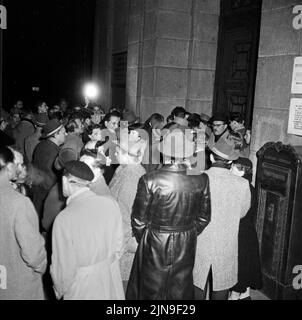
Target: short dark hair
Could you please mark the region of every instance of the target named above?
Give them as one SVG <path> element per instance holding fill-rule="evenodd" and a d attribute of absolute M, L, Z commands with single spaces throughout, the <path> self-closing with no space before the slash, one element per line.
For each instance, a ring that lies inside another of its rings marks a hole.
<path fill-rule="evenodd" d="M 175 117 L 185 118 L 186 113 L 187 113 L 185 109 L 183 107 L 179 106 L 176 107 L 172 110 L 171 115 Z"/>
<path fill-rule="evenodd" d="M 38 112 L 38 108 L 45 102 L 46 104 L 45 100 L 40 100 L 36 102 L 34 106 L 34 112 L 38 113 L 36 112 Z"/>
<path fill-rule="evenodd" d="M 192 129 L 198 127 L 199 127 L 199 126 L 202 121 L 201 116 L 199 114 L 193 113 L 194 114 L 190 114 L 190 115 L 187 120 L 188 120 L 189 127 Z"/>
<path fill-rule="evenodd" d="M 110 113 L 109 113 L 105 116 L 103 120 L 105 122 L 103 123 L 108 122 L 110 121 L 112 117 L 116 117 L 120 118 L 122 117 L 120 113 L 118 111 L 114 111 Z"/>
<path fill-rule="evenodd" d="M 98 129 L 102 130 L 101 129 L 100 125 L 96 124 L 92 124 L 94 125 L 89 126 L 87 129 L 86 133 L 89 135 L 91 135 L 93 132 L 93 130 Z"/>
<path fill-rule="evenodd" d="M 78 125 L 75 120 L 78 119 L 81 121 L 82 121 L 82 119 L 78 117 L 72 117 L 68 122 L 65 127 L 67 133 L 71 133 L 75 132 L 75 129 L 78 128 Z"/>
<path fill-rule="evenodd" d="M 233 121 L 235 121 L 239 123 L 243 123 L 244 121 L 244 119 L 241 113 L 238 112 L 234 112 L 230 114 L 230 119 L 229 117 L 230 122 Z"/>
<path fill-rule="evenodd" d="M 2 171 L 5 167 L 7 164 L 15 162 L 14 161 L 14 155 L 12 151 L 7 147 L 5 146 L 1 146 L 0 144 L 0 171 Z"/>

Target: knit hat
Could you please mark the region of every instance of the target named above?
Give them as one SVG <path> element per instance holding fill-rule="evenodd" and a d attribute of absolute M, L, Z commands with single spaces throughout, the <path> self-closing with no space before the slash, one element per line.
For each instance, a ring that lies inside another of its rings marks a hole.
<path fill-rule="evenodd" d="M 61 129 L 63 127 L 62 123 L 58 120 L 57 119 L 53 119 L 49 121 L 48 121 L 46 125 L 45 125 L 43 129 L 42 138 L 44 139 L 51 136 Z"/>
<path fill-rule="evenodd" d="M 76 177 L 86 181 L 91 181 L 94 179 L 94 175 L 92 171 L 86 163 L 79 161 L 70 161 L 64 164 L 64 166 L 67 172 Z"/>
<path fill-rule="evenodd" d="M 162 141 L 158 146 L 158 150 L 165 156 L 180 159 L 188 158 L 194 154 L 194 145 L 193 140 L 191 141 L 188 136 L 189 131 L 191 130 L 185 130 L 185 132 L 182 130 L 177 128 L 167 133 L 164 137 Z"/>
<path fill-rule="evenodd" d="M 229 139 L 220 138 L 217 143 L 213 142 L 208 144 L 209 149 L 215 154 L 226 160 L 233 161 L 238 159 L 239 157 L 239 151 L 235 149 L 235 145 L 233 141 Z"/>

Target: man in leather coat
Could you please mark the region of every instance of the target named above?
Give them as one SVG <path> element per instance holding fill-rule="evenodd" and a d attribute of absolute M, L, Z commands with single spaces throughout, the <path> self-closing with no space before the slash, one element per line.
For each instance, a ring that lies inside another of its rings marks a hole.
<path fill-rule="evenodd" d="M 163 155 L 166 163 L 161 169 L 148 173 L 140 179 L 137 193 L 132 210 L 131 221 L 133 233 L 138 243 L 138 247 L 133 264 L 126 294 L 126 300 L 180 300 L 194 299 L 194 290 L 192 274 L 194 265 L 197 237 L 210 222 L 211 207 L 209 181 L 206 174 L 196 175 L 188 175 L 184 159 L 188 158 L 194 154 L 193 142 L 183 130 L 176 129 L 166 135 L 159 146 L 160 151 Z"/>

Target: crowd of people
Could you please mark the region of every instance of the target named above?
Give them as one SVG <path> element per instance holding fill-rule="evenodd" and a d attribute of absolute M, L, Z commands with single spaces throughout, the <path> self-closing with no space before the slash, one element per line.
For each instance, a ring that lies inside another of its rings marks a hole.
<path fill-rule="evenodd" d="M 180 106 L 174 107 L 167 119 L 161 114 L 152 114 L 144 123 L 132 110 L 112 108 L 106 113 L 98 106 L 69 107 L 63 98 L 58 104 L 49 109 L 45 101 L 40 101 L 31 109 L 26 109 L 19 100 L 9 112 L 0 112 L 0 265 L 7 269 L 7 284 L 3 290 L 0 286 L 0 299 L 33 299 L 166 300 L 206 299 L 225 300 L 250 299 L 250 288 L 260 289 L 262 285 L 258 242 L 255 226 L 255 193 L 252 183 L 253 164 L 249 159 L 250 132 L 246 129 L 242 115 L 217 113 L 211 117 L 205 114 L 190 113 Z"/>

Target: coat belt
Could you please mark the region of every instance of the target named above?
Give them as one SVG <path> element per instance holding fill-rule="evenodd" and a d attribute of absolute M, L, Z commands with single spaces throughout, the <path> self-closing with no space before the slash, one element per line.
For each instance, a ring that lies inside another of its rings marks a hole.
<path fill-rule="evenodd" d="M 153 223 L 149 223 L 148 227 L 149 229 L 157 231 L 161 233 L 168 233 L 179 232 L 183 232 L 188 231 L 196 227 L 194 223 L 188 224 L 190 225 L 178 226 L 167 226 L 157 225 Z"/>

